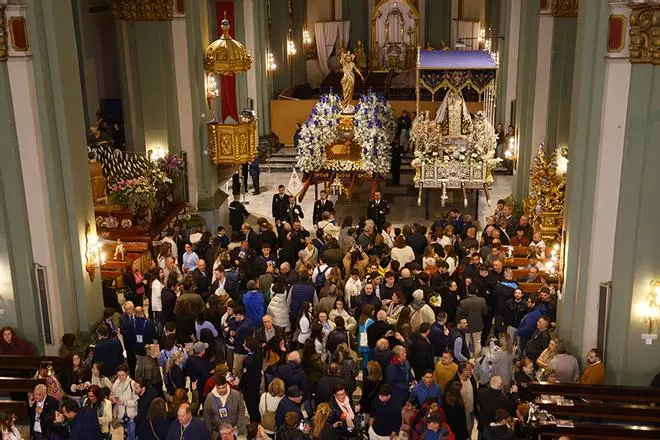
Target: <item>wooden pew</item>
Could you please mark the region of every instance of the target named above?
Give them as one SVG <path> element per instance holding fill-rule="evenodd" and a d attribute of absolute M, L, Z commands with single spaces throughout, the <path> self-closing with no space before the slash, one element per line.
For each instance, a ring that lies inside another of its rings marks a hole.
<path fill-rule="evenodd" d="M 660 438 L 660 428 L 647 426 L 633 426 L 611 425 L 584 423 L 574 423 L 574 427 L 563 427 L 552 424 L 547 424 L 538 422 L 532 425 L 527 425 L 527 429 L 537 438 L 556 438 L 565 435 L 571 438 L 616 440 L 627 439 L 656 440 Z"/>
<path fill-rule="evenodd" d="M 0 370 L 5 371 L 30 371 L 33 375 L 38 370 L 40 365 L 44 362 L 50 362 L 56 372 L 61 372 L 64 366 L 65 359 L 63 357 L 49 356 L 28 356 L 6 355 L 0 355 Z"/>
<path fill-rule="evenodd" d="M 520 282 L 519 285 L 520 289 L 526 294 L 538 293 L 538 290 L 541 288 L 542 284 L 540 283 L 524 283 Z"/>
<path fill-rule="evenodd" d="M 655 389 L 647 387 L 612 386 L 600 385 L 588 385 L 564 383 L 565 384 L 550 384 L 542 382 L 540 383 L 532 383 L 527 386 L 526 390 L 536 396 L 544 395 L 559 395 L 569 399 L 577 400 L 581 398 L 589 400 L 595 400 L 605 402 L 622 402 L 630 404 L 633 403 L 647 405 L 651 403 L 657 404 L 660 403 L 660 389 Z"/>
<path fill-rule="evenodd" d="M 538 402 L 539 407 L 547 411 L 558 419 L 570 419 L 575 418 L 596 419 L 606 421 L 629 422 L 641 422 L 660 423 L 660 406 L 626 404 L 598 403 L 588 403 L 581 401 L 574 400 L 572 405 L 560 405 L 553 403 Z"/>
<path fill-rule="evenodd" d="M 43 379 L 24 378 L 10 377 L 0 377 L 0 393 L 21 392 L 32 392 L 37 384 L 41 383 L 45 384 L 47 380 Z"/>
<path fill-rule="evenodd" d="M 20 420 L 26 419 L 28 411 L 28 404 L 26 401 L 10 400 L 0 400 L 0 412 L 10 413 L 14 413 L 16 417 Z"/>

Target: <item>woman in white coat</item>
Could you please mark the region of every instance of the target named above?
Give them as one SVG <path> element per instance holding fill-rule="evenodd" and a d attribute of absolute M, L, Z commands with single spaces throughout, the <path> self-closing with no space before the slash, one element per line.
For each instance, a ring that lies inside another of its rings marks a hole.
<path fill-rule="evenodd" d="M 271 286 L 270 298 L 270 302 L 267 308 L 267 313 L 273 316 L 273 324 L 278 327 L 284 328 L 288 333 L 290 330 L 289 309 L 288 298 L 289 292 L 287 292 L 283 279 L 280 279 Z"/>
<path fill-rule="evenodd" d="M 135 424 L 134 419 L 137 414 L 137 402 L 138 398 L 133 389 L 133 381 L 129 376 L 129 371 L 128 366 L 124 364 L 119 366 L 117 370 L 117 378 L 113 384 L 111 389 L 110 400 L 113 405 L 113 422 L 122 424 L 126 432 L 126 439 L 133 440 L 136 438 L 135 433 Z"/>

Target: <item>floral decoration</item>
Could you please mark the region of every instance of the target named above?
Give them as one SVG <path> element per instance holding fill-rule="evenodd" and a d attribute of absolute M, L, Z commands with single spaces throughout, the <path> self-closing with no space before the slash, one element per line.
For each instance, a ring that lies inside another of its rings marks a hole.
<path fill-rule="evenodd" d="M 341 112 L 341 99 L 337 94 L 321 95 L 319 102 L 313 108 L 309 118 L 303 126 L 301 132 L 297 152 L 298 156 L 296 167 L 305 172 L 315 172 L 325 168 L 337 171 L 363 171 L 383 174 L 389 172 L 391 161 L 391 145 L 395 129 L 395 123 L 391 108 L 384 98 L 373 93 L 361 96 L 353 117 L 353 139 L 360 146 L 362 157 L 360 161 L 342 160 L 335 160 L 326 162 L 325 147 L 341 140 L 339 129 L 339 120 Z"/>
<path fill-rule="evenodd" d="M 149 214 L 155 211 L 159 204 L 168 198 L 174 188 L 174 179 L 182 174 L 185 166 L 183 160 L 179 155 L 167 154 L 166 156 L 148 164 L 143 175 L 136 178 L 119 180 L 109 185 L 109 195 L 111 203 L 117 204 L 128 209 L 134 214 L 142 213 Z"/>

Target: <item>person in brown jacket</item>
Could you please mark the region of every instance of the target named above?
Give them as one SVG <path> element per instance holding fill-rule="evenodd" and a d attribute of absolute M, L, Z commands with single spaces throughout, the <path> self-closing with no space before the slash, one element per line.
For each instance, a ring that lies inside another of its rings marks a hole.
<path fill-rule="evenodd" d="M 605 367 L 602 361 L 600 352 L 597 348 L 593 348 L 587 355 L 587 365 L 580 376 L 579 383 L 590 385 L 599 385 L 605 383 L 606 375 Z"/>

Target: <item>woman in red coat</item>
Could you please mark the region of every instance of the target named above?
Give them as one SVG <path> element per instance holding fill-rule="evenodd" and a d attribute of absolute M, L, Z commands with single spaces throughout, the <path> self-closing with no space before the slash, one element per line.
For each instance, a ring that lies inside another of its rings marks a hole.
<path fill-rule="evenodd" d="M 17 336 L 13 328 L 8 326 L 1 329 L 2 337 L 0 340 L 0 355 L 14 355 L 33 356 L 35 355 L 35 351 L 31 343 L 21 337 Z"/>

